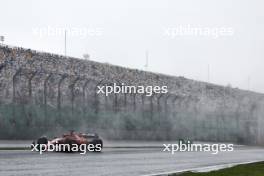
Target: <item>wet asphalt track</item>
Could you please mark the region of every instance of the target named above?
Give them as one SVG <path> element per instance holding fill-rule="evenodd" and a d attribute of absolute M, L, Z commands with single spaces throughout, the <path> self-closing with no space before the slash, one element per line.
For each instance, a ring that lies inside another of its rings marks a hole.
<path fill-rule="evenodd" d="M 231 163 L 247 162 L 264 160 L 264 148 L 248 147 L 236 147 L 234 152 L 222 153 L 215 155 L 205 152 L 178 152 L 173 155 L 169 153 L 162 152 L 163 148 L 159 148 L 151 146 L 144 148 L 134 148 L 131 144 L 132 148 L 122 148 L 122 144 L 119 148 L 105 148 L 102 153 L 88 153 L 84 155 L 81 155 L 77 153 L 45 153 L 41 155 L 35 152 L 19 150 L 9 151 L 11 150 L 4 150 L 0 151 L 0 176 L 28 176 L 32 175 L 51 176 L 113 176 L 130 176 L 149 175 L 159 173 L 192 169 L 209 166 L 213 166 Z"/>

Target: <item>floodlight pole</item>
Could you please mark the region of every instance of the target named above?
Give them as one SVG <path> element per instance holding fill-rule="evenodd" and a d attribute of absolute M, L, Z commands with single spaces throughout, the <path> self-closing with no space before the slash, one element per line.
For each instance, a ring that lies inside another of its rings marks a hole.
<path fill-rule="evenodd" d="M 209 84 L 210 81 L 210 65 L 208 63 L 207 70 L 207 80 Z"/>
<path fill-rule="evenodd" d="M 66 58 L 67 50 L 66 52 L 67 48 L 67 31 L 65 29 L 64 42 L 64 52 Z"/>
<path fill-rule="evenodd" d="M 248 91 L 250 91 L 250 82 L 251 80 L 250 76 L 248 76 Z"/>
<path fill-rule="evenodd" d="M 146 50 L 145 55 L 146 59 L 145 68 L 146 72 L 148 68 L 148 61 L 149 57 L 148 59 L 149 55 L 148 50 Z"/>

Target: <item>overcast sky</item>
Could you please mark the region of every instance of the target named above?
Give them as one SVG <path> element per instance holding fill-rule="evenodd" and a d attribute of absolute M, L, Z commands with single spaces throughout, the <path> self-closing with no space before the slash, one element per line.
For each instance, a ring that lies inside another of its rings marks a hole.
<path fill-rule="evenodd" d="M 264 93 L 264 43 L 264 18 L 263 1 L 259 0 L 129 0 L 96 0 L 92 1 L 86 0 L 45 0 L 41 1 L 35 0 L 0 0 L 1 7 L 0 14 L 0 35 L 4 35 L 6 44 L 18 46 L 60 54 L 64 54 L 64 34 L 59 32 L 55 34 L 52 30 L 67 29 L 67 55 L 82 58 L 84 53 L 88 53 L 91 60 L 119 65 L 132 68 L 145 69 L 146 57 L 146 51 L 148 51 L 148 65 L 147 70 L 204 81 L 209 81 L 216 84 L 225 85 L 231 84 L 232 86 Z M 198 34 L 182 34 L 172 35 L 172 31 L 187 27 L 203 31 Z M 218 31 L 223 29 L 230 30 L 228 34 L 215 36 L 210 33 L 204 33 L 205 30 Z"/>

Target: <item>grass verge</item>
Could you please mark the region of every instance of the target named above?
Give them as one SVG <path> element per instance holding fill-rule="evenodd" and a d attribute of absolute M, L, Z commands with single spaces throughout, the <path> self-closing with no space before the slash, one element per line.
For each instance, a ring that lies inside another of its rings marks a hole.
<path fill-rule="evenodd" d="M 222 169 L 217 171 L 213 171 L 205 173 L 197 173 L 189 172 L 178 174 L 172 174 L 169 176 L 264 176 L 264 162 L 256 162 L 258 163 L 245 164 L 239 165 L 229 168 Z"/>

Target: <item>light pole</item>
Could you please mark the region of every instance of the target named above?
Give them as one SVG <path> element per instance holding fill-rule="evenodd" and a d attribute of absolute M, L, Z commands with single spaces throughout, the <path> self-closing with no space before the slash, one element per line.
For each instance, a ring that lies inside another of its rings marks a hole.
<path fill-rule="evenodd" d="M 248 76 L 248 91 L 250 91 L 250 84 L 251 80 L 250 76 Z"/>
<path fill-rule="evenodd" d="M 145 71 L 147 71 L 148 67 L 148 63 L 149 55 L 148 50 L 145 51 L 145 56 L 146 62 L 144 66 L 145 66 Z"/>
<path fill-rule="evenodd" d="M 208 63 L 207 70 L 207 80 L 209 84 L 210 81 L 210 65 Z"/>
<path fill-rule="evenodd" d="M 64 39 L 64 52 L 66 58 L 67 51 L 66 53 L 67 47 L 67 30 L 65 30 Z"/>

